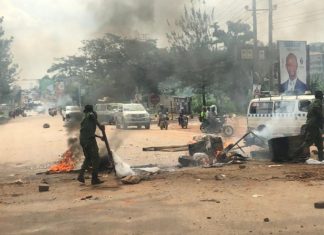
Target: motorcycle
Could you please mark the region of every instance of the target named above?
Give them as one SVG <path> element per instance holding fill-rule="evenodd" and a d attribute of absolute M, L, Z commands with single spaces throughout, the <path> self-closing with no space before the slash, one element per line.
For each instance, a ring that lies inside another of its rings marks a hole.
<path fill-rule="evenodd" d="M 210 121 L 206 120 L 203 121 L 200 126 L 200 130 L 204 133 L 217 133 L 215 134 L 221 133 L 225 136 L 228 137 L 232 136 L 234 133 L 234 129 L 231 125 L 227 124 L 227 117 L 225 116 L 221 117 L 217 117 L 213 120 Z"/>
<path fill-rule="evenodd" d="M 167 114 L 161 114 L 159 120 L 159 126 L 161 130 L 165 129 L 166 131 L 168 128 L 168 122 L 169 118 L 168 118 Z"/>
<path fill-rule="evenodd" d="M 189 120 L 187 116 L 185 115 L 180 114 L 178 118 L 179 124 L 183 129 L 186 128 L 187 130 L 188 126 L 188 122 Z"/>

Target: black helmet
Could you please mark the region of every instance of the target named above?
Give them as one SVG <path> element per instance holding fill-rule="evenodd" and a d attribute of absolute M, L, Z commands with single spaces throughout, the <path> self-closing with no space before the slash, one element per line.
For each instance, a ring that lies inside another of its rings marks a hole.
<path fill-rule="evenodd" d="M 93 106 L 88 104 L 89 105 L 85 105 L 84 110 L 83 112 L 86 113 L 93 112 Z"/>
<path fill-rule="evenodd" d="M 317 99 L 321 99 L 322 101 L 323 97 L 323 92 L 318 90 L 319 91 L 315 91 L 315 98 Z"/>

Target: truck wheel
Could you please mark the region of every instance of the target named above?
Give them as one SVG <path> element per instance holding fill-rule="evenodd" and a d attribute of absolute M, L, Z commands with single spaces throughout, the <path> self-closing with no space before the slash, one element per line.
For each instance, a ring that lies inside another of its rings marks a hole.
<path fill-rule="evenodd" d="M 145 127 L 145 129 L 150 129 L 150 124 L 146 124 Z"/>

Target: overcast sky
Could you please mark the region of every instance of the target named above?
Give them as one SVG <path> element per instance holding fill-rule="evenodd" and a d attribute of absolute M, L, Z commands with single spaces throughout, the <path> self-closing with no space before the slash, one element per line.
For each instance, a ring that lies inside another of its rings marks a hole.
<path fill-rule="evenodd" d="M 0 0 L 0 16 L 4 16 L 4 27 L 7 37 L 14 36 L 12 48 L 16 63 L 20 66 L 21 71 L 20 75 L 21 79 L 38 79 L 45 75 L 47 70 L 53 62 L 54 58 L 62 57 L 76 53 L 81 45 L 81 41 L 101 36 L 106 32 L 135 36 L 145 37 L 158 39 L 158 46 L 167 46 L 165 34 L 169 29 L 166 22 L 167 18 L 171 22 L 181 14 L 185 3 L 189 4 L 191 0 L 64 0 Z M 274 40 L 305 40 L 309 42 L 324 41 L 324 27 L 320 24 L 324 19 L 324 1 L 318 0 L 273 0 L 273 4 L 278 6 L 274 13 L 274 29 L 273 36 Z M 215 7 L 215 21 L 220 22 L 223 27 L 225 22 L 229 20 L 240 20 L 252 24 L 251 12 L 245 10 L 244 6 L 251 6 L 252 0 L 205 0 L 208 8 Z M 267 11 L 258 11 L 258 38 L 266 44 L 268 31 Z M 268 0 L 257 0 L 257 8 L 267 8 Z"/>

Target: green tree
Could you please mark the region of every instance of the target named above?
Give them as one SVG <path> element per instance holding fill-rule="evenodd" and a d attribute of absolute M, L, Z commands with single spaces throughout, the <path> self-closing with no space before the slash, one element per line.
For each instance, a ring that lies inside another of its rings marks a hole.
<path fill-rule="evenodd" d="M 134 97 L 136 90 L 143 93 L 158 92 L 158 83 L 170 74 L 172 67 L 168 59 L 167 51 L 162 49 L 158 49 L 154 40 L 143 40 L 129 39 L 108 33 L 104 37 L 92 40 L 83 41 L 83 45 L 80 49 L 81 55 L 64 58 L 59 59 L 57 63 L 53 64 L 48 71 L 52 73 L 56 76 L 64 77 L 68 79 L 75 76 L 80 78 L 82 84 L 91 88 L 90 95 L 94 101 L 99 97 L 108 96 L 116 100 L 128 100 Z"/>
<path fill-rule="evenodd" d="M 211 92 L 212 85 L 219 83 L 221 80 L 222 74 L 231 66 L 225 52 L 217 50 L 218 38 L 213 35 L 214 28 L 210 26 L 214 25 L 214 12 L 212 9 L 210 12 L 205 9 L 203 4 L 199 1 L 195 3 L 192 1 L 190 7 L 185 6 L 183 15 L 174 23 L 175 29 L 166 35 L 171 46 L 170 52 L 175 64 L 175 76 L 181 81 L 184 86 L 189 86 L 193 88 L 195 92 L 201 94 L 203 106 L 207 104 L 206 98 L 207 94 Z"/>
<path fill-rule="evenodd" d="M 229 105 L 232 110 L 234 105 L 237 111 L 244 111 L 247 102 L 249 97 L 248 94 L 249 89 L 251 89 L 252 85 L 251 75 L 252 61 L 245 61 L 240 58 L 240 50 L 246 46 L 252 43 L 253 33 L 249 25 L 244 23 L 239 22 L 235 22 L 227 21 L 227 30 L 221 30 L 217 24 L 214 24 L 212 27 L 214 28 L 213 35 L 218 38 L 218 44 L 223 45 L 232 66 L 231 69 L 227 70 L 224 75 L 221 83 L 217 85 L 219 91 L 216 93 L 223 94 L 218 96 L 222 103 L 229 103 L 228 100 L 232 101 L 233 104 Z M 225 92 L 230 91 L 232 92 Z"/>
<path fill-rule="evenodd" d="M 13 40 L 12 36 L 8 39 L 9 38 L 5 38 L 5 32 L 2 25 L 4 17 L 0 17 L 0 102 L 8 98 L 11 90 L 10 88 L 12 83 L 14 82 L 18 75 L 18 65 L 13 63 L 13 56 L 11 52 L 11 44 Z"/>

